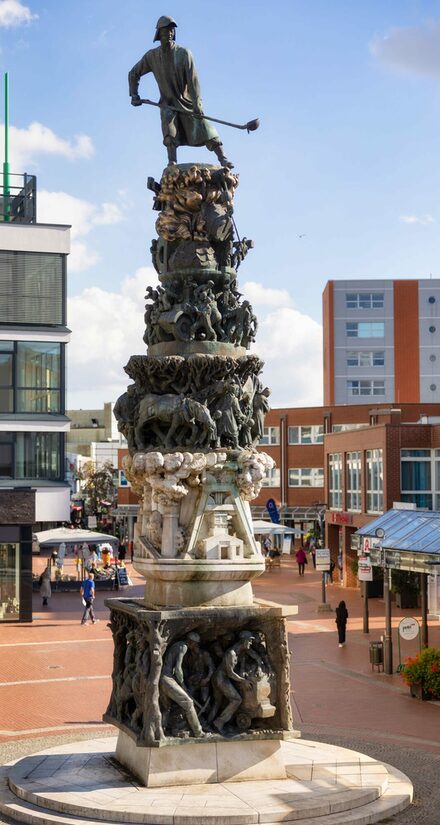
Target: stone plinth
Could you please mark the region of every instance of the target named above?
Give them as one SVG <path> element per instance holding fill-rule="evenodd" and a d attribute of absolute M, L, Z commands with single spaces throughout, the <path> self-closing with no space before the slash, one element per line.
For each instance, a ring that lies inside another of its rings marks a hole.
<path fill-rule="evenodd" d="M 129 770 L 140 760 L 138 779 L 157 772 L 158 757 L 153 759 L 146 750 L 175 746 L 182 760 L 198 760 L 197 752 L 214 760 L 215 744 L 231 740 L 246 743 L 243 753 L 248 754 L 253 742 L 264 753 L 270 752 L 274 772 L 276 748 L 261 743 L 278 740 L 293 733 L 290 703 L 289 653 L 287 642 L 285 611 L 279 607 L 260 605 L 239 608 L 201 607 L 149 611 L 140 599 L 107 599 L 106 604 L 110 609 L 114 643 L 113 689 L 105 720 L 117 726 L 124 735 L 120 740 L 118 757 Z M 207 749 L 190 753 L 197 744 Z"/>
<path fill-rule="evenodd" d="M 161 748 L 139 748 L 127 734 L 120 730 L 116 750 L 116 759 L 134 775 L 146 787 L 169 787 L 179 785 L 190 785 L 211 784 L 220 782 L 261 781 L 287 778 L 280 740 L 243 740 L 238 742 L 218 741 L 210 741 L 195 743 L 188 747 L 175 744 Z"/>

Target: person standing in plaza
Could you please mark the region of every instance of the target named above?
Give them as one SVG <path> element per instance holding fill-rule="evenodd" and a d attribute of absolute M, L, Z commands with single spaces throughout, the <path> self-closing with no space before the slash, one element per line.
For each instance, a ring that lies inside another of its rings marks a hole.
<path fill-rule="evenodd" d="M 307 561 L 306 553 L 301 546 L 297 551 L 295 555 L 298 566 L 298 571 L 300 576 L 304 576 L 305 565 Z"/>
<path fill-rule="evenodd" d="M 42 606 L 48 606 L 48 601 L 51 597 L 52 593 L 51 588 L 51 581 L 50 562 L 48 562 L 47 566 L 40 577 L 39 584 L 40 584 L 40 588 L 39 592 L 42 599 Z"/>
<path fill-rule="evenodd" d="M 348 610 L 347 612 L 345 601 L 342 599 L 336 609 L 336 617 L 335 621 L 337 625 L 339 645 L 339 647 L 345 646 L 346 642 L 346 630 L 348 615 Z"/>
<path fill-rule="evenodd" d="M 90 572 L 86 572 L 86 577 L 82 584 L 80 591 L 84 604 L 84 611 L 81 624 L 86 624 L 90 616 L 90 618 L 93 624 L 98 621 L 95 616 L 93 608 L 93 602 L 95 598 L 95 591 L 94 574 Z"/>

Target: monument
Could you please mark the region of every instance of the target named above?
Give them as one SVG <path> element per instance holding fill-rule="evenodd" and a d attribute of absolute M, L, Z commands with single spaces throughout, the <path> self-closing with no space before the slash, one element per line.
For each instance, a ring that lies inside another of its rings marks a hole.
<path fill-rule="evenodd" d="M 138 85 L 141 76 L 152 71 L 159 85 L 162 128 L 169 161 L 159 181 L 149 178 L 158 232 L 151 249 L 159 285 L 147 289 L 144 338 L 148 353 L 131 356 L 125 369 L 132 382 L 116 404 L 115 413 L 130 448 L 125 472 L 141 498 L 133 564 L 146 580 L 144 598 L 107 599 L 114 642 L 112 693 L 104 718 L 118 729 L 118 736 L 66 743 L 23 758 L 2 768 L 0 811 L 10 821 L 31 823 L 150 823 L 154 825 L 247 825 L 264 821 L 330 825 L 380 822 L 409 806 L 413 785 L 400 771 L 357 752 L 300 738 L 292 728 L 286 618 L 297 610 L 254 600 L 251 581 L 265 570 L 260 548 L 254 540 L 249 502 L 258 494 L 265 471 L 273 466 L 270 457 L 256 450 L 270 394 L 261 378 L 262 362 L 248 351 L 258 326 L 251 307 L 239 292 L 236 273 L 253 243 L 234 234 L 233 208 L 238 179 L 224 153 L 220 138 L 205 118 L 192 55 L 175 44 L 175 20 L 160 17 L 155 37 L 162 45 L 148 52 L 129 74 L 132 103 L 139 106 Z M 177 148 L 182 145 L 205 146 L 216 154 L 219 164 L 177 164 Z M 251 121 L 242 128 L 256 129 L 257 121 Z"/>
<path fill-rule="evenodd" d="M 226 156 L 219 135 L 204 116 L 197 73 L 191 53 L 175 43 L 176 22 L 165 16 L 158 21 L 155 38 L 161 45 L 147 52 L 128 74 L 132 105 L 141 105 L 138 88 L 141 76 L 153 72 L 161 94 L 159 105 L 168 163 L 159 181 L 147 179 L 157 217 L 151 253 L 159 284 L 147 288 L 144 338 L 148 354 L 131 356 L 125 369 L 132 382 L 114 406 L 119 428 L 126 436 L 130 453 L 123 470 L 142 500 L 135 533 L 134 567 L 146 578 L 144 599 L 108 599 L 114 642 L 113 690 L 105 718 L 120 729 L 116 757 L 146 785 L 162 783 L 160 768 L 164 763 L 163 747 L 169 759 L 177 758 L 182 770 L 197 765 L 194 782 L 204 773 L 212 781 L 211 761 L 219 761 L 219 742 L 227 759 L 232 748 L 254 764 L 252 778 L 287 776 L 278 754 L 282 738 L 294 736 L 290 708 L 289 660 L 283 609 L 255 604 L 250 581 L 266 569 L 259 544 L 254 539 L 249 502 L 258 495 L 265 472 L 273 466 L 272 458 L 255 448 L 262 434 L 269 393 L 261 379 L 262 361 L 248 351 L 258 328 L 251 305 L 238 290 L 237 272 L 253 242 L 237 236 L 234 219 L 234 198 L 240 180 Z M 219 163 L 177 163 L 178 146 L 205 146 L 216 154 Z M 172 782 L 182 782 L 179 769 Z M 169 770 L 162 781 L 170 784 Z"/>

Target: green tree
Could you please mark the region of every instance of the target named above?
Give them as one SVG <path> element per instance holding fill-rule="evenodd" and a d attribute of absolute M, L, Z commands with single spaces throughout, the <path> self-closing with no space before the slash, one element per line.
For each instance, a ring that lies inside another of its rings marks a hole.
<path fill-rule="evenodd" d="M 77 474 L 81 490 L 84 496 L 86 510 L 87 514 L 96 516 L 99 524 L 103 513 L 115 504 L 116 492 L 115 475 L 117 471 L 110 462 L 106 462 L 97 469 L 95 462 L 89 461 L 83 465 Z"/>

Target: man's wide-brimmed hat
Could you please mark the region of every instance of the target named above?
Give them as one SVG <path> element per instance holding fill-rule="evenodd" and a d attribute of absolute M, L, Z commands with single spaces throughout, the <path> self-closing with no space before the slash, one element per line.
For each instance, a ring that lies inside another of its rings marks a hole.
<path fill-rule="evenodd" d="M 176 21 L 172 18 L 168 16 L 161 16 L 157 22 L 155 34 L 153 43 L 160 40 L 159 33 L 160 29 L 172 25 L 177 27 Z"/>

